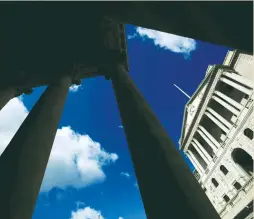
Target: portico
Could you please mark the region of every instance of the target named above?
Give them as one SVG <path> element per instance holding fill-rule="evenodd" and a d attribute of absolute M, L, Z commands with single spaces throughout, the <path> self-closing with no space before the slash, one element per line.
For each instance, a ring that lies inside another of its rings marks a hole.
<path fill-rule="evenodd" d="M 222 147 L 224 147 L 226 139 L 233 135 L 236 125 L 235 121 L 246 112 L 243 109 L 248 108 L 247 103 L 250 97 L 254 92 L 254 83 L 250 80 L 240 75 L 232 69 L 230 69 L 226 66 L 213 66 L 213 68 L 209 68 L 210 72 L 208 73 L 204 82 L 203 86 L 209 87 L 206 91 L 202 91 L 202 84 L 199 90 L 197 90 L 192 99 L 187 103 L 186 108 L 185 117 L 188 117 L 188 107 L 195 104 L 195 98 L 199 98 L 199 92 L 206 92 L 206 96 L 200 99 L 204 105 L 194 107 L 197 109 L 191 123 L 191 127 L 188 132 L 183 134 L 186 135 L 181 137 L 181 148 L 186 152 L 188 157 L 193 161 L 194 165 L 201 176 L 205 171 L 205 170 L 216 156 L 217 151 Z M 211 77 L 211 81 L 207 79 Z M 214 78 L 213 75 L 217 75 Z M 195 149 L 193 153 L 193 148 Z"/>

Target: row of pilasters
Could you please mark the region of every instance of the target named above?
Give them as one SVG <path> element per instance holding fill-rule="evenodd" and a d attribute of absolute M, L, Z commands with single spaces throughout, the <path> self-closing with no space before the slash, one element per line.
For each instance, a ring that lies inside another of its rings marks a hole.
<path fill-rule="evenodd" d="M 189 217 L 199 219 L 207 218 L 207 214 L 212 219 L 219 219 L 218 215 L 213 207 L 210 203 L 179 153 L 156 117 L 153 113 L 148 105 L 133 83 L 124 67 L 119 64 L 112 71 L 111 78 L 128 143 L 147 217 L 153 219 L 169 217 L 182 219 Z M 0 185 L 0 202 L 1 216 L 6 219 L 26 219 L 31 218 L 52 147 L 65 101 L 71 81 L 70 76 L 65 76 L 55 83 L 48 86 L 46 90 L 29 114 L 3 153 L 0 158 L 0 172 L 1 176 Z"/>
<path fill-rule="evenodd" d="M 208 118 L 224 133 L 222 141 L 218 142 L 214 136 L 206 130 L 206 128 L 200 124 L 199 125 L 196 131 L 201 137 L 212 149 L 215 155 L 217 151 L 222 145 L 223 141 L 229 134 L 234 125 L 233 122 L 226 119 L 221 115 L 213 109 L 211 107 L 207 107 L 204 113 L 204 115 Z M 206 167 L 209 165 L 212 160 L 211 156 L 208 153 L 202 146 L 198 140 L 194 136 L 190 144 L 191 147 L 188 151 L 187 155 L 192 162 L 197 171 L 201 174 L 205 172 Z M 232 72 L 223 72 L 219 80 L 224 83 L 231 86 L 235 89 L 241 91 L 244 95 L 250 96 L 253 92 L 254 86 L 254 82 L 236 73 Z M 230 97 L 225 93 L 215 90 L 210 98 L 215 101 L 228 110 L 236 118 L 238 118 L 245 107 L 242 103 L 236 101 Z M 198 153 L 202 160 L 202 162 L 199 159 L 191 150 L 193 147 Z M 205 166 L 200 164 L 205 161 Z"/>

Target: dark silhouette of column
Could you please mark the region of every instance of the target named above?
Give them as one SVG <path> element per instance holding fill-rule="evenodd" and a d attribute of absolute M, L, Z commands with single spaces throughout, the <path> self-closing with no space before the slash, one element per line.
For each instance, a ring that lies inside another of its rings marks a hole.
<path fill-rule="evenodd" d="M 0 92 L 0 111 L 9 101 L 10 100 L 14 97 L 15 97 L 16 91 L 16 89 L 12 88 L 9 88 L 5 89 L 1 89 Z"/>
<path fill-rule="evenodd" d="M 32 93 L 33 89 L 31 88 L 21 88 L 21 89 L 10 87 L 11 88 L 0 89 L 0 110 L 13 98 L 21 95 L 22 94 L 26 94 L 28 95 Z"/>
<path fill-rule="evenodd" d="M 70 76 L 64 76 L 57 82 L 48 86 L 23 123 L 20 127 L 3 153 L 0 158 L 0 212 L 1 218 L 8 219 L 28 219 L 32 218 L 34 208 L 48 161 L 59 122 L 69 87 L 72 81 Z"/>
<path fill-rule="evenodd" d="M 202 219 L 218 219 L 220 218 L 216 211 L 208 199 L 186 164 L 178 151 L 162 126 L 132 81 L 123 65 L 118 64 L 108 72 L 112 81 L 115 94 L 128 144 L 143 202 L 148 219 L 162 219 L 166 218 L 183 219 L 189 218 Z M 161 99 L 166 97 L 157 97 Z M 174 106 L 172 101 L 172 108 Z"/>

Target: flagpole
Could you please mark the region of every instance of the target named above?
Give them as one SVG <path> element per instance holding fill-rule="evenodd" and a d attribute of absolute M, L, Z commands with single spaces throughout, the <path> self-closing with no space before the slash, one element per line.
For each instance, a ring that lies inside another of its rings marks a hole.
<path fill-rule="evenodd" d="M 175 84 L 173 84 L 177 89 L 187 97 L 188 97 L 189 100 L 191 97 L 179 87 Z"/>

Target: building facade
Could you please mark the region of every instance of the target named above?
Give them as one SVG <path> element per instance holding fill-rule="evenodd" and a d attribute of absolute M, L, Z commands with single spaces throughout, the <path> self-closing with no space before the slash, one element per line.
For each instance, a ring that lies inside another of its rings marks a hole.
<path fill-rule="evenodd" d="M 195 169 L 193 173 L 216 210 L 223 219 L 253 219 L 253 201 L 254 197 L 253 176 L 254 142 L 254 74 L 253 56 L 237 50 L 228 52 L 222 65 L 218 65 L 208 66 L 207 72 L 205 77 L 185 107 L 181 137 L 179 141 L 180 147 L 192 163 Z"/>

